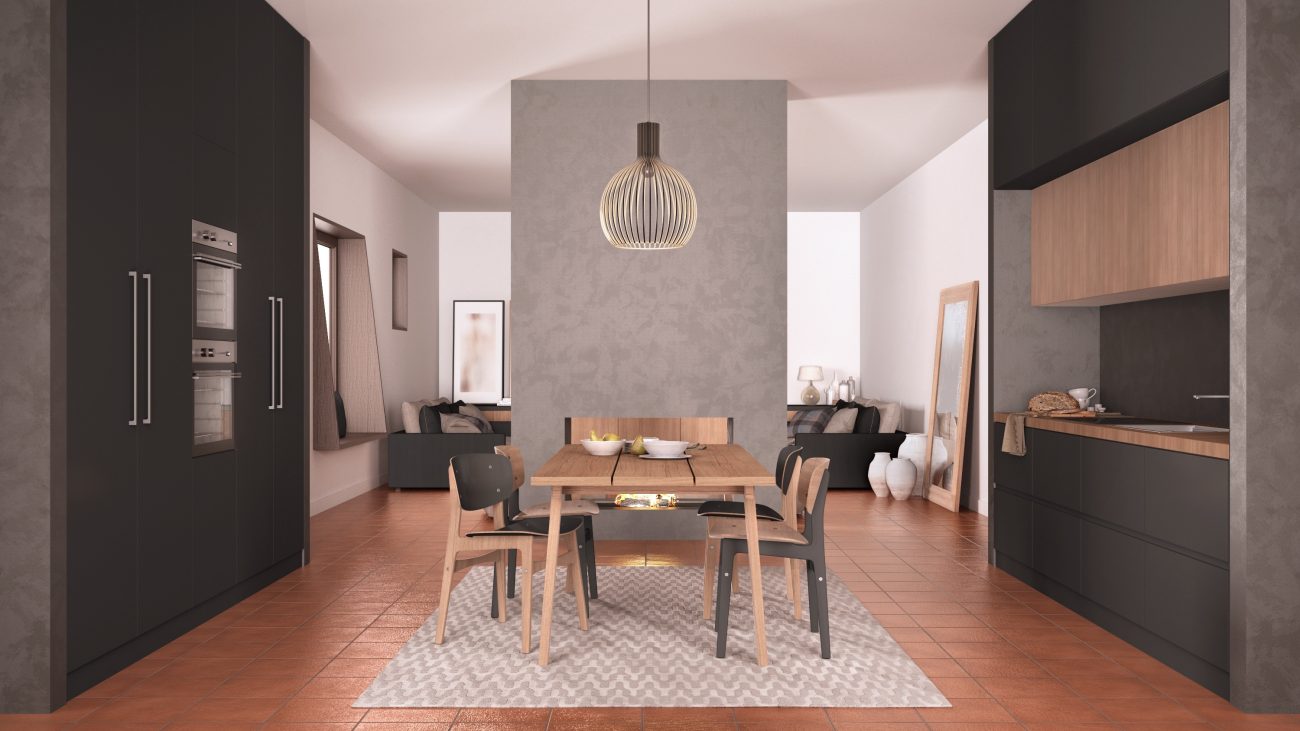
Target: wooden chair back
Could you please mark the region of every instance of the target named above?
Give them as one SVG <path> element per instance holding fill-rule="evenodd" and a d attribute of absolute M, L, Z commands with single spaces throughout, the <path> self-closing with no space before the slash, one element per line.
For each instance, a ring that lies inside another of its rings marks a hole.
<path fill-rule="evenodd" d="M 480 510 L 507 502 L 518 492 L 513 481 L 512 467 L 509 458 L 496 454 L 463 454 L 452 457 L 450 463 L 452 485 L 460 510 Z"/>
<path fill-rule="evenodd" d="M 800 470 L 798 491 L 805 516 L 804 535 L 813 540 L 823 536 L 824 510 L 828 492 L 830 459 L 822 457 L 808 459 L 803 462 Z"/>

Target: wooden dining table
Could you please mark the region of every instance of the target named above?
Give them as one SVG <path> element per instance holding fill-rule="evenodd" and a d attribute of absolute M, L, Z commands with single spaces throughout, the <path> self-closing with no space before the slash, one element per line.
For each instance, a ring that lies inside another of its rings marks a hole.
<path fill-rule="evenodd" d="M 706 495 L 743 494 L 746 532 L 753 601 L 757 660 L 759 665 L 768 665 L 755 491 L 757 485 L 774 484 L 773 476 L 743 447 L 733 444 L 709 444 L 689 451 L 690 459 L 672 460 L 642 459 L 628 453 L 601 457 L 589 455 L 579 443 L 562 446 L 531 478 L 533 486 L 549 487 L 551 491 L 539 652 L 539 665 L 548 665 L 559 539 L 561 504 L 566 496 L 607 497 L 626 492 L 670 492 L 679 495 Z"/>

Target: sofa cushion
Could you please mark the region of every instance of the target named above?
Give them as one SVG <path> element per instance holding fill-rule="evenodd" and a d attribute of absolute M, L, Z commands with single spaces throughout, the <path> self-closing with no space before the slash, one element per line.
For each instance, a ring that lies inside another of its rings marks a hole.
<path fill-rule="evenodd" d="M 858 397 L 854 400 L 865 406 L 875 406 L 879 409 L 880 421 L 878 429 L 879 433 L 892 433 L 898 430 L 902 416 L 902 407 L 900 403 L 871 398 Z"/>
<path fill-rule="evenodd" d="M 845 434 L 853 432 L 858 416 L 858 408 L 843 408 L 835 411 L 823 429 L 823 433 L 836 433 Z"/>
<path fill-rule="evenodd" d="M 441 416 L 434 406 L 425 406 L 420 409 L 419 421 L 420 427 L 420 433 L 433 434 L 438 434 L 442 433 Z"/>
<path fill-rule="evenodd" d="M 422 408 L 428 406 L 433 406 L 440 403 L 445 403 L 446 399 L 422 399 L 417 401 L 405 402 L 401 405 L 401 414 L 405 433 L 421 433 L 420 413 Z"/>
<path fill-rule="evenodd" d="M 446 399 L 440 399 L 434 408 L 441 414 L 459 414 L 461 407 L 465 405 L 463 401 L 459 400 L 453 403 L 449 403 Z"/>
<path fill-rule="evenodd" d="M 460 434 L 467 433 L 471 434 L 492 433 L 491 425 L 480 419 L 461 414 L 439 414 L 441 422 L 442 432 L 448 434 Z"/>
<path fill-rule="evenodd" d="M 813 409 L 805 409 L 796 411 L 788 426 L 789 437 L 800 433 L 822 433 L 833 414 L 833 409 L 828 407 Z"/>
<path fill-rule="evenodd" d="M 852 433 L 863 434 L 874 434 L 880 432 L 881 417 L 879 408 L 874 406 L 859 406 L 858 416 Z"/>

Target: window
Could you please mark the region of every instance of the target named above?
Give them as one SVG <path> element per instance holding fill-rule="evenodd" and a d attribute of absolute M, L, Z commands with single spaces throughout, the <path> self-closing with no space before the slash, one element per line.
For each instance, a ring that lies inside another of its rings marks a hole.
<path fill-rule="evenodd" d="M 337 378 L 337 340 L 336 335 L 337 321 L 337 295 L 338 269 L 337 262 L 338 238 L 318 230 L 316 234 L 316 253 L 319 265 L 321 279 L 318 285 L 323 296 L 326 334 L 333 363 L 333 369 Z"/>
<path fill-rule="evenodd" d="M 392 328 L 403 332 L 408 330 L 407 318 L 408 308 L 408 257 L 404 253 L 394 250 L 392 254 Z"/>

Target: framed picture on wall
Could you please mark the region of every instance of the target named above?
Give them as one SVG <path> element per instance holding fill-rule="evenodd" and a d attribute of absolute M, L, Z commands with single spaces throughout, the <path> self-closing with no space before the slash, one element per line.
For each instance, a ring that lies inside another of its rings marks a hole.
<path fill-rule="evenodd" d="M 453 304 L 452 331 L 452 401 L 462 400 L 468 403 L 495 404 L 503 398 L 505 386 L 505 359 L 506 313 L 505 300 L 454 300 Z"/>

